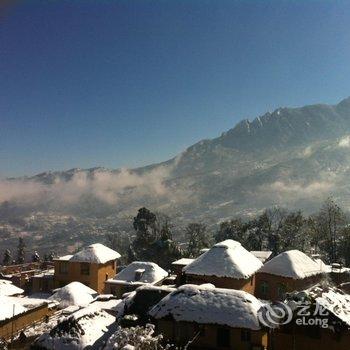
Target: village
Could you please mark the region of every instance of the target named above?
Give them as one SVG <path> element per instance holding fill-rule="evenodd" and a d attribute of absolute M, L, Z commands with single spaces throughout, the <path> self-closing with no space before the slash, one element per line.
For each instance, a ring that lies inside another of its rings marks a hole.
<path fill-rule="evenodd" d="M 150 261 L 135 261 L 126 266 L 120 266 L 121 254 L 99 243 L 82 248 L 76 254 L 57 257 L 51 262 L 37 262 L 1 267 L 0 286 L 0 349 L 209 349 L 300 350 L 314 348 L 348 350 L 350 339 L 350 269 L 337 264 L 327 265 L 319 258 L 309 256 L 298 250 L 285 251 L 275 256 L 269 251 L 248 251 L 239 242 L 229 239 L 202 250 L 197 258 L 182 258 L 173 262 L 169 271 Z"/>

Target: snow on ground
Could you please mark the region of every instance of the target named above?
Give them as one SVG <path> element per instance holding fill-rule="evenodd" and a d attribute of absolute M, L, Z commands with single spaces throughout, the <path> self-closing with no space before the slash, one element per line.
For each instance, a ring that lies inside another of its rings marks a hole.
<path fill-rule="evenodd" d="M 72 305 L 81 306 L 83 307 L 89 305 L 94 299 L 97 295 L 97 292 L 90 288 L 79 282 L 73 282 L 57 290 L 49 299 L 51 300 L 55 300 L 59 302 L 59 307 L 62 309 Z"/>
<path fill-rule="evenodd" d="M 9 296 L 14 295 L 18 295 L 23 293 L 24 291 L 23 289 L 16 287 L 18 286 L 13 285 L 12 281 L 0 279 L 0 295 Z"/>
<path fill-rule="evenodd" d="M 116 330 L 116 318 L 108 312 L 102 309 L 100 303 L 94 303 L 74 313 L 70 316 L 60 319 L 58 324 L 49 332 L 43 334 L 37 339 L 36 344 L 46 349 L 64 350 L 63 349 L 71 350 L 88 348 L 95 349 L 100 349 L 107 340 Z"/>
<path fill-rule="evenodd" d="M 244 279 L 248 278 L 256 272 L 262 265 L 261 261 L 243 247 L 239 242 L 232 240 L 225 240 L 225 241 L 218 243 L 191 263 L 182 270 L 187 274 L 188 274 L 223 277 L 229 277 L 237 279 Z"/>
<path fill-rule="evenodd" d="M 262 302 L 249 293 L 242 291 L 226 289 L 216 288 L 212 285 L 185 285 L 180 287 L 164 298 L 150 310 L 149 314 L 156 319 L 172 316 L 177 321 L 182 321 L 195 322 L 201 324 L 217 324 L 232 327 L 244 328 L 256 330 L 260 329 L 257 313 L 259 309 L 263 306 Z"/>
<path fill-rule="evenodd" d="M 27 308 L 20 304 L 17 299 L 21 299 L 20 298 L 16 298 L 0 295 L 0 321 L 11 318 L 15 315 L 17 315 L 23 313 L 27 311 Z"/>
<path fill-rule="evenodd" d="M 296 279 L 302 279 L 307 277 L 325 272 L 321 268 L 321 266 L 312 259 L 302 252 L 298 250 L 289 250 L 278 255 L 267 262 L 263 266 L 259 271 L 260 272 L 291 278 Z"/>
<path fill-rule="evenodd" d="M 113 278 L 108 280 L 109 283 L 140 283 L 138 284 L 145 283 L 156 283 L 168 276 L 168 273 L 155 263 L 151 262 L 145 262 L 135 261 L 130 264 L 126 267 Z M 139 276 L 139 278 L 136 277 Z"/>
<path fill-rule="evenodd" d="M 97 243 L 89 246 L 80 251 L 69 258 L 70 261 L 82 262 L 86 262 L 102 264 L 106 263 L 109 261 L 115 260 L 121 257 L 119 253 L 99 243 Z"/>

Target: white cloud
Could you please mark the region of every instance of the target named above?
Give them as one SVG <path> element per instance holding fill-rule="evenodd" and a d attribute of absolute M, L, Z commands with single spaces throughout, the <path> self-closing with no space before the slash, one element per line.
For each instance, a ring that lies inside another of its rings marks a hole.
<path fill-rule="evenodd" d="M 57 179 L 53 184 L 47 185 L 35 181 L 17 180 L 10 181 L 8 180 L 0 180 L 0 202 L 12 200 L 28 203 L 51 199 L 59 202 L 72 204 L 78 201 L 82 195 L 89 194 L 109 204 L 115 204 L 122 198 L 126 198 L 131 199 L 137 197 L 152 195 L 161 197 L 168 195 L 168 190 L 164 183 L 165 179 L 169 176 L 170 169 L 165 167 L 159 167 L 142 175 L 140 175 L 127 169 L 121 169 L 118 173 L 114 173 L 103 171 L 97 171 L 91 175 L 83 171 L 77 172 L 69 181 L 65 181 Z"/>
<path fill-rule="evenodd" d="M 340 140 L 338 144 L 339 147 L 346 148 L 350 147 L 350 136 L 346 136 L 341 139 Z"/>

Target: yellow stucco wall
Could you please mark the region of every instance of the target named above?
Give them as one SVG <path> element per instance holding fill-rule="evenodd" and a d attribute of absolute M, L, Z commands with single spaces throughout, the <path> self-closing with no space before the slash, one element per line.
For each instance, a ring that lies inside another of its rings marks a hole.
<path fill-rule="evenodd" d="M 116 274 L 116 263 L 113 261 L 107 262 L 106 264 L 102 264 L 90 263 L 90 271 L 89 275 L 85 275 L 81 273 L 81 264 L 83 264 L 79 262 L 63 261 L 57 260 L 54 262 L 55 266 L 55 275 L 54 273 L 55 286 L 56 288 L 61 287 L 71 282 L 76 281 L 80 282 L 86 285 L 95 290 L 99 293 L 105 293 L 105 282 L 107 278 L 113 278 Z M 65 263 L 69 266 L 68 267 L 67 273 L 60 273 L 60 264 Z"/>

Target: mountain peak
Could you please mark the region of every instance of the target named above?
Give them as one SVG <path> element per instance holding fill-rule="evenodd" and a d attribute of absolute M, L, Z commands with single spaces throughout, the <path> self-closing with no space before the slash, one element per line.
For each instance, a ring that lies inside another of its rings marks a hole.
<path fill-rule="evenodd" d="M 244 119 L 237 123 L 235 127 L 224 133 L 217 139 L 214 142 L 218 143 L 225 147 L 232 148 L 242 151 L 247 151 L 264 150 L 270 148 L 274 149 L 288 145 L 298 145 L 312 141 L 337 136 L 341 136 L 345 130 L 350 130 L 350 97 L 341 101 L 338 105 L 334 106 L 322 104 L 309 105 L 304 107 L 293 108 L 279 107 L 272 112 L 268 112 L 256 118 L 252 121 Z"/>

